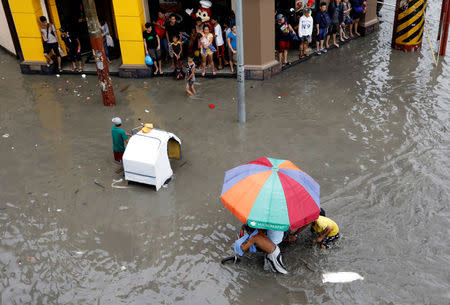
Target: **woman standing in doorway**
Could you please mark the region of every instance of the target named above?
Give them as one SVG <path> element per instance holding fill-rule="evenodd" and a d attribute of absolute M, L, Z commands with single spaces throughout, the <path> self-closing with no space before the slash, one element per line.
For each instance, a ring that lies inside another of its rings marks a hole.
<path fill-rule="evenodd" d="M 110 35 L 109 28 L 107 22 L 105 21 L 106 20 L 102 18 L 100 19 L 99 20 L 100 26 L 103 39 L 104 46 L 105 52 L 106 57 L 109 64 L 111 63 L 109 54 L 108 45 L 108 39 L 110 39 L 112 40 L 112 38 Z M 108 37 L 109 35 L 109 38 Z"/>

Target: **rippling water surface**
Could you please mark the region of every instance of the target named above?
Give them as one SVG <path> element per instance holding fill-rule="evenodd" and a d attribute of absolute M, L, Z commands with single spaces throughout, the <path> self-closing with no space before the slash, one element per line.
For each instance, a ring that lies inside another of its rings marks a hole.
<path fill-rule="evenodd" d="M 0 291 L 2 304 L 416 304 L 449 304 L 449 213 L 450 139 L 449 135 L 450 83 L 449 57 L 442 58 L 436 68 L 425 40 L 421 52 L 406 54 L 390 50 L 392 12 L 386 6 L 380 31 L 295 67 L 267 82 L 247 82 L 248 122 L 243 128 L 235 123 L 235 83 L 230 80 L 198 80 L 199 97 L 185 98 L 182 83 L 170 79 L 140 80 L 115 79 L 118 107 L 104 108 L 98 98 L 95 78 L 26 76 L 17 73 L 17 63 L 5 54 L 0 55 L 2 70 L 0 109 L 0 134 L 10 136 L 0 138 Z M 309 233 L 304 233 L 294 246 L 285 248 L 285 260 L 290 273 L 286 276 L 270 274 L 262 270 L 262 257 L 246 256 L 241 264 L 221 266 L 220 259 L 230 254 L 238 221 L 218 200 L 224 172 L 228 169 L 261 156 L 291 159 L 321 184 L 321 201 L 329 216 L 339 224 L 342 237 L 334 249 L 322 251 L 316 247 Z M 110 145 L 110 118 L 120 114 L 127 129 L 145 121 L 174 132 L 183 140 L 183 160 L 173 163 L 175 177 L 169 185 L 157 192 L 144 185 L 132 184 L 125 188 L 114 188 L 110 185 L 126 187 L 115 172 Z M 322 273 L 352 270 L 362 275 L 365 280 L 341 284 L 321 283 Z M 439 16 L 440 3 L 433 1 L 426 14 L 436 20 Z M 435 38 L 437 25 L 429 21 L 430 34 Z M 211 102 L 217 107 L 213 110 L 207 107 Z M 118 91 L 129 83 L 129 90 Z"/>

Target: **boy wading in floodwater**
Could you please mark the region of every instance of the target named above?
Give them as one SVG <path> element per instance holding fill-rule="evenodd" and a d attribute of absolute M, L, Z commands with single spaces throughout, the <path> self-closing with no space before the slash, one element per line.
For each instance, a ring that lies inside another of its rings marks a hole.
<path fill-rule="evenodd" d="M 191 54 L 187 56 L 188 60 L 188 61 L 186 69 L 186 77 L 185 75 L 186 81 L 186 85 L 185 89 L 187 93 L 191 96 L 195 94 L 197 94 L 197 92 L 194 87 L 195 79 L 195 72 L 196 66 L 193 60 L 194 56 Z"/>

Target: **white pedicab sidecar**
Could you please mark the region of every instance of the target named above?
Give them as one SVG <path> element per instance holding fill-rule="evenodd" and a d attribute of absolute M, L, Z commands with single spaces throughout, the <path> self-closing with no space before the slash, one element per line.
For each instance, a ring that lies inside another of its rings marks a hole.
<path fill-rule="evenodd" d="M 133 181 L 146 184 L 155 185 L 157 191 L 173 174 L 170 164 L 169 158 L 181 159 L 181 141 L 178 137 L 171 133 L 163 130 L 144 128 L 130 138 L 123 156 L 123 163 L 125 178 L 128 181 Z"/>

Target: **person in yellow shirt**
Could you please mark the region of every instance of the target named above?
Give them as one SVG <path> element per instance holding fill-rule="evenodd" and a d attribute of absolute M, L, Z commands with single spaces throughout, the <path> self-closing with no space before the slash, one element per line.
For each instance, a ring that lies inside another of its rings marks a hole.
<path fill-rule="evenodd" d="M 318 219 L 311 223 L 312 229 L 320 235 L 316 240 L 316 242 L 321 244 L 321 249 L 326 249 L 339 238 L 339 227 L 334 221 L 329 218 L 320 215 Z"/>

